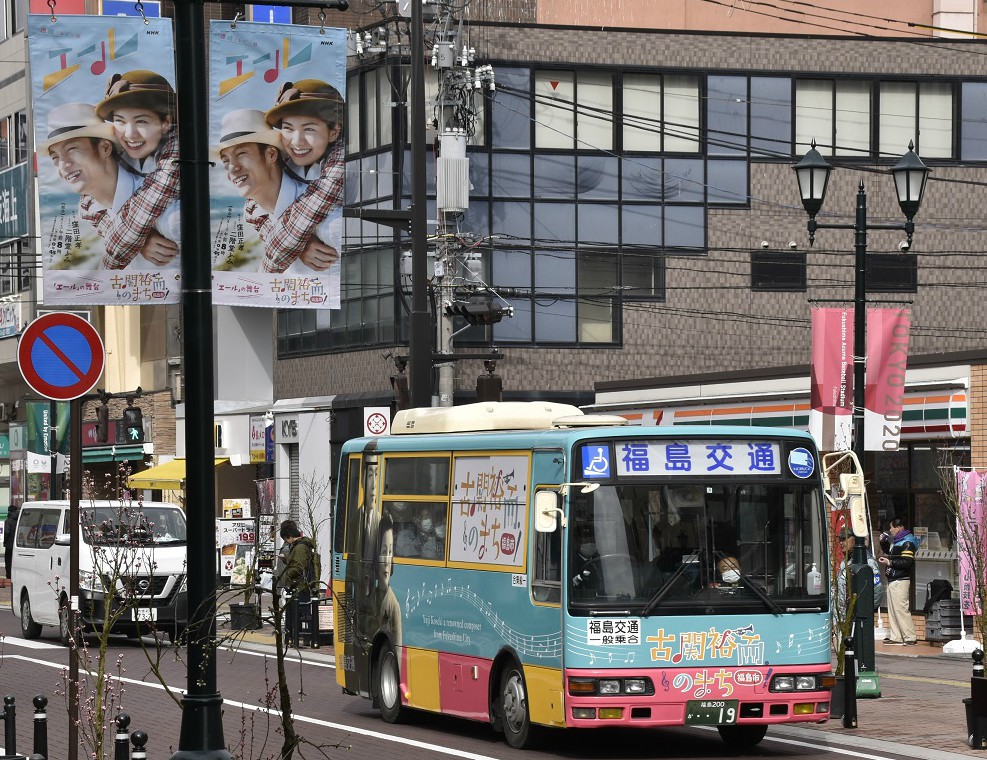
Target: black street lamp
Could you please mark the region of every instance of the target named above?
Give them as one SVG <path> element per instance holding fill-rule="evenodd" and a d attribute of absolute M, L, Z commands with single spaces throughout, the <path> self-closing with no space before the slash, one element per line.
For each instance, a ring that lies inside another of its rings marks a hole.
<path fill-rule="evenodd" d="M 807 228 L 811 247 L 817 229 L 853 229 L 855 237 L 854 390 L 853 399 L 853 450 L 862 466 L 864 458 L 864 402 L 866 351 L 866 258 L 868 230 L 903 230 L 907 236 L 907 243 L 902 249 L 910 247 L 914 230 L 913 220 L 922 202 L 929 170 L 915 153 L 913 143 L 909 142 L 908 151 L 890 170 L 894 180 L 899 205 L 906 218 L 905 223 L 887 223 L 869 224 L 867 218 L 867 199 L 863 180 L 859 184 L 856 199 L 856 215 L 854 223 L 819 223 L 816 219 L 824 201 L 832 167 L 817 150 L 813 141 L 810 149 L 793 168 L 796 173 L 802 204 L 809 217 Z M 852 559 L 853 587 L 858 596 L 855 612 L 855 647 L 861 671 L 875 670 L 873 632 L 873 575 L 868 565 L 864 538 L 856 535 Z"/>

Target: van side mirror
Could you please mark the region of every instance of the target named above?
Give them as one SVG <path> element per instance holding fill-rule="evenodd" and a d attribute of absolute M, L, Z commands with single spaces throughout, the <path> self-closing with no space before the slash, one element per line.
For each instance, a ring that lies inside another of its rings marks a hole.
<path fill-rule="evenodd" d="M 71 534 L 69 533 L 56 534 L 54 541 L 54 544 L 60 546 L 69 546 L 71 543 Z"/>
<path fill-rule="evenodd" d="M 560 517 L 564 528 L 566 519 L 558 505 L 558 493 L 549 490 L 536 491 L 534 504 L 535 510 L 535 532 L 548 533 L 554 532 L 557 528 Z"/>

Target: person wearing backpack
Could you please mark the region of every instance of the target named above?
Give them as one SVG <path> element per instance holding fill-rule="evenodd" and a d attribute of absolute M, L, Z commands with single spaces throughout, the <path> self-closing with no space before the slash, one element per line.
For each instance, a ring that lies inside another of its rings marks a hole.
<path fill-rule="evenodd" d="M 300 635 L 301 621 L 311 617 L 311 588 L 319 576 L 318 562 L 315 543 L 311 538 L 302 535 L 295 522 L 287 520 L 281 523 L 280 536 L 288 546 L 284 569 L 278 580 L 279 587 L 292 596 L 286 620 L 286 636 L 289 646 L 297 647 L 301 646 Z"/>
<path fill-rule="evenodd" d="M 916 537 L 906 528 L 902 519 L 897 517 L 890 522 L 888 531 L 881 536 L 881 545 L 886 555 L 879 558 L 879 562 L 884 566 L 888 583 L 888 606 L 890 625 L 890 636 L 884 640 L 884 644 L 901 645 L 916 645 L 916 634 L 910 611 L 910 589 L 918 543 Z"/>
<path fill-rule="evenodd" d="M 845 609 L 848 602 L 846 591 L 848 568 L 852 561 L 852 554 L 855 543 L 855 536 L 846 528 L 840 529 L 839 538 L 842 549 L 842 558 L 837 573 L 837 597 L 840 608 Z M 867 563 L 873 573 L 874 581 L 873 598 L 875 611 L 883 604 L 885 595 L 884 585 L 882 581 L 880 567 L 869 546 L 867 546 Z"/>

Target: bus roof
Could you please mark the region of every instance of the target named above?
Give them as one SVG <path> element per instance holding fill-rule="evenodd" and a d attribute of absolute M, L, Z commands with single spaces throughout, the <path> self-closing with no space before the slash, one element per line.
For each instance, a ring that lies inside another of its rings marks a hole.
<path fill-rule="evenodd" d="M 392 424 L 392 434 L 397 435 L 519 430 L 541 430 L 565 427 L 606 426 L 627 425 L 627 419 L 613 415 L 586 415 L 576 406 L 558 403 L 533 401 L 529 402 L 485 402 L 449 407 L 416 408 L 398 411 Z"/>

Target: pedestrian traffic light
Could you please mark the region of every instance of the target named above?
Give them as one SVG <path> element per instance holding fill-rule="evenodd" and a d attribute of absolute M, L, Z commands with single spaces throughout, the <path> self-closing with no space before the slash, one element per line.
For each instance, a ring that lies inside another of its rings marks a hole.
<path fill-rule="evenodd" d="M 108 443 L 109 439 L 109 408 L 106 403 L 102 403 L 97 409 L 97 418 L 96 422 L 97 440 L 98 443 Z"/>
<path fill-rule="evenodd" d="M 490 325 L 500 322 L 505 315 L 511 316 L 513 308 L 496 301 L 492 293 L 486 291 L 472 294 L 465 300 L 457 300 L 446 304 L 445 309 L 447 314 L 463 317 L 469 325 Z"/>
<path fill-rule="evenodd" d="M 123 420 L 126 443 L 136 444 L 144 442 L 144 434 L 142 410 L 135 407 L 126 407 L 123 412 Z"/>

